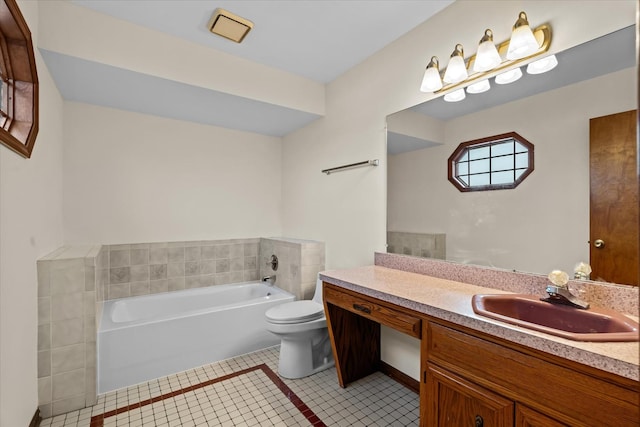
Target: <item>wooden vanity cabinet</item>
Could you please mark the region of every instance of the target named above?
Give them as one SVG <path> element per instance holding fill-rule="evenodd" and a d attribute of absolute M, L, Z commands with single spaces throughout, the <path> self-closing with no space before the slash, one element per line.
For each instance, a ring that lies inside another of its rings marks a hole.
<path fill-rule="evenodd" d="M 589 426 L 598 427 L 638 427 L 640 418 L 639 382 L 612 374 L 438 319 L 353 291 L 325 283 L 323 289 L 325 310 L 340 386 L 345 387 L 351 382 L 380 370 L 380 323 L 421 339 L 420 426 L 465 427 L 501 427 L 506 426 L 529 427 Z"/>
<path fill-rule="evenodd" d="M 467 408 L 474 408 L 484 420 L 484 425 L 548 427 L 561 426 L 616 426 L 638 426 L 640 421 L 638 382 L 632 381 L 572 362 L 564 362 L 517 345 L 471 331 L 467 333 L 461 331 L 454 325 L 445 326 L 433 321 L 425 321 L 422 344 L 423 381 L 421 388 L 421 419 L 427 419 L 421 425 L 432 426 L 446 425 L 437 422 L 448 415 L 440 413 L 450 408 L 444 406 L 446 389 L 451 387 L 452 381 L 460 385 L 456 391 L 466 399 L 465 404 Z M 494 422 L 489 423 L 482 410 L 493 409 L 494 413 L 501 414 L 500 410 L 508 411 L 506 402 L 510 402 L 512 418 L 496 417 Z M 496 402 L 501 402 L 503 406 L 496 407 Z"/>

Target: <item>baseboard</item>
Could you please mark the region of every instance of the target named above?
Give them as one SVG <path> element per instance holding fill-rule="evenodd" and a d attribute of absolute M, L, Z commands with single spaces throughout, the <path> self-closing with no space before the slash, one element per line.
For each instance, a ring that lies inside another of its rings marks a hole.
<path fill-rule="evenodd" d="M 380 371 L 402 385 L 406 387 L 411 390 L 419 395 L 420 385 L 419 381 L 402 372 L 396 368 L 388 364 L 383 361 L 380 361 L 380 365 L 379 367 Z"/>
<path fill-rule="evenodd" d="M 39 427 L 42 419 L 41 420 L 40 412 L 39 408 L 37 408 L 29 425 L 29 427 Z"/>

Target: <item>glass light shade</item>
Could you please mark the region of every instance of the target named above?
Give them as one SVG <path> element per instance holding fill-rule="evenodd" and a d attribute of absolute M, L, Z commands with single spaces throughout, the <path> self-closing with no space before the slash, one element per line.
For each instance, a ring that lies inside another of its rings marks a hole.
<path fill-rule="evenodd" d="M 528 74 L 541 74 L 551 70 L 559 64 L 555 55 L 551 55 L 533 62 L 528 65 L 526 70 Z"/>
<path fill-rule="evenodd" d="M 519 17 L 514 26 L 510 40 L 506 57 L 510 60 L 520 59 L 528 56 L 536 52 L 540 47 L 529 25 L 526 14 L 521 11 Z"/>
<path fill-rule="evenodd" d="M 485 92 L 489 90 L 490 89 L 490 85 L 489 80 L 483 80 L 481 81 L 473 84 L 467 87 L 466 91 L 470 94 L 477 94 Z"/>
<path fill-rule="evenodd" d="M 423 92 L 434 92 L 441 89 L 443 85 L 438 67 L 438 59 L 434 56 L 431 60 L 426 69 L 424 74 L 420 90 Z"/>
<path fill-rule="evenodd" d="M 448 93 L 444 96 L 444 100 L 447 102 L 457 102 L 462 100 L 466 97 L 464 89 L 459 89 L 452 92 Z"/>
<path fill-rule="evenodd" d="M 516 81 L 522 77 L 522 72 L 519 67 L 505 72 L 496 76 L 495 81 L 498 84 L 508 84 Z"/>
<path fill-rule="evenodd" d="M 482 72 L 490 70 L 494 68 L 502 62 L 502 60 L 493 41 L 493 35 L 490 29 L 487 29 L 484 36 L 480 41 L 477 52 L 475 57 L 473 70 L 476 72 Z"/>
<path fill-rule="evenodd" d="M 466 66 L 464 59 L 464 55 L 462 45 L 458 44 L 454 50 L 450 58 L 447 68 L 443 77 L 444 82 L 452 84 L 460 82 L 464 80 L 468 77 Z"/>

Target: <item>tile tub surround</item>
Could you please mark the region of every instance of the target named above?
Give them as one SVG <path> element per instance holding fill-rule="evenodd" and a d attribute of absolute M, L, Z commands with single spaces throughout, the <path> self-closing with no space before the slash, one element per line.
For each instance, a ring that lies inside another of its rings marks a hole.
<path fill-rule="evenodd" d="M 260 242 L 259 257 L 260 278 L 276 274 L 275 285 L 282 289 L 295 295 L 297 299 L 313 299 L 318 273 L 325 269 L 325 242 L 285 238 L 262 238 Z M 279 263 L 277 271 L 272 270 L 269 261 L 272 254 L 277 255 Z"/>
<path fill-rule="evenodd" d="M 387 231 L 387 252 L 397 254 L 409 255 L 418 257 L 442 259 L 446 259 L 446 234 L 442 233 L 413 233 L 409 232 Z"/>
<path fill-rule="evenodd" d="M 326 282 L 413 310 L 434 318 L 444 320 L 522 345 L 637 381 L 639 377 L 640 354 L 637 342 L 612 342 L 600 343 L 572 341 L 501 322 L 477 315 L 472 310 L 471 299 L 474 294 L 505 293 L 505 291 L 407 271 L 375 265 L 357 268 L 321 272 L 320 277 Z M 406 260 L 396 260 L 399 267 Z"/>
<path fill-rule="evenodd" d="M 193 288 L 258 280 L 258 256 L 259 238 L 245 239 L 152 243 L 112 245 L 107 246 L 108 266 L 107 276 L 103 278 L 105 285 L 102 299 L 106 300 Z"/>
<path fill-rule="evenodd" d="M 96 262 L 101 250 L 101 246 L 83 246 L 81 247 L 63 247 L 37 261 L 38 281 L 38 390 L 39 408 L 42 416 L 47 417 L 86 407 L 96 403 Z"/>
<path fill-rule="evenodd" d="M 518 272 L 432 259 L 419 258 L 383 253 L 375 253 L 375 265 L 426 275 L 509 292 L 546 296 L 544 289 L 549 282 L 546 275 Z M 570 289 L 582 299 L 596 306 L 610 308 L 632 316 L 639 317 L 640 293 L 639 287 L 600 282 L 575 280 L 570 280 L 568 284 Z"/>

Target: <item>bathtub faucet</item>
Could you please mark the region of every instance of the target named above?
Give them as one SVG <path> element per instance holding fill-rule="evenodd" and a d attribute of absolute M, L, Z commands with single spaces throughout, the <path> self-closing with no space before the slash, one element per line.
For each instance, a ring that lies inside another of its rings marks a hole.
<path fill-rule="evenodd" d="M 265 276 L 262 278 L 262 282 L 268 282 L 269 285 L 274 285 L 274 284 L 276 280 L 276 275 L 273 275 L 269 276 Z"/>

